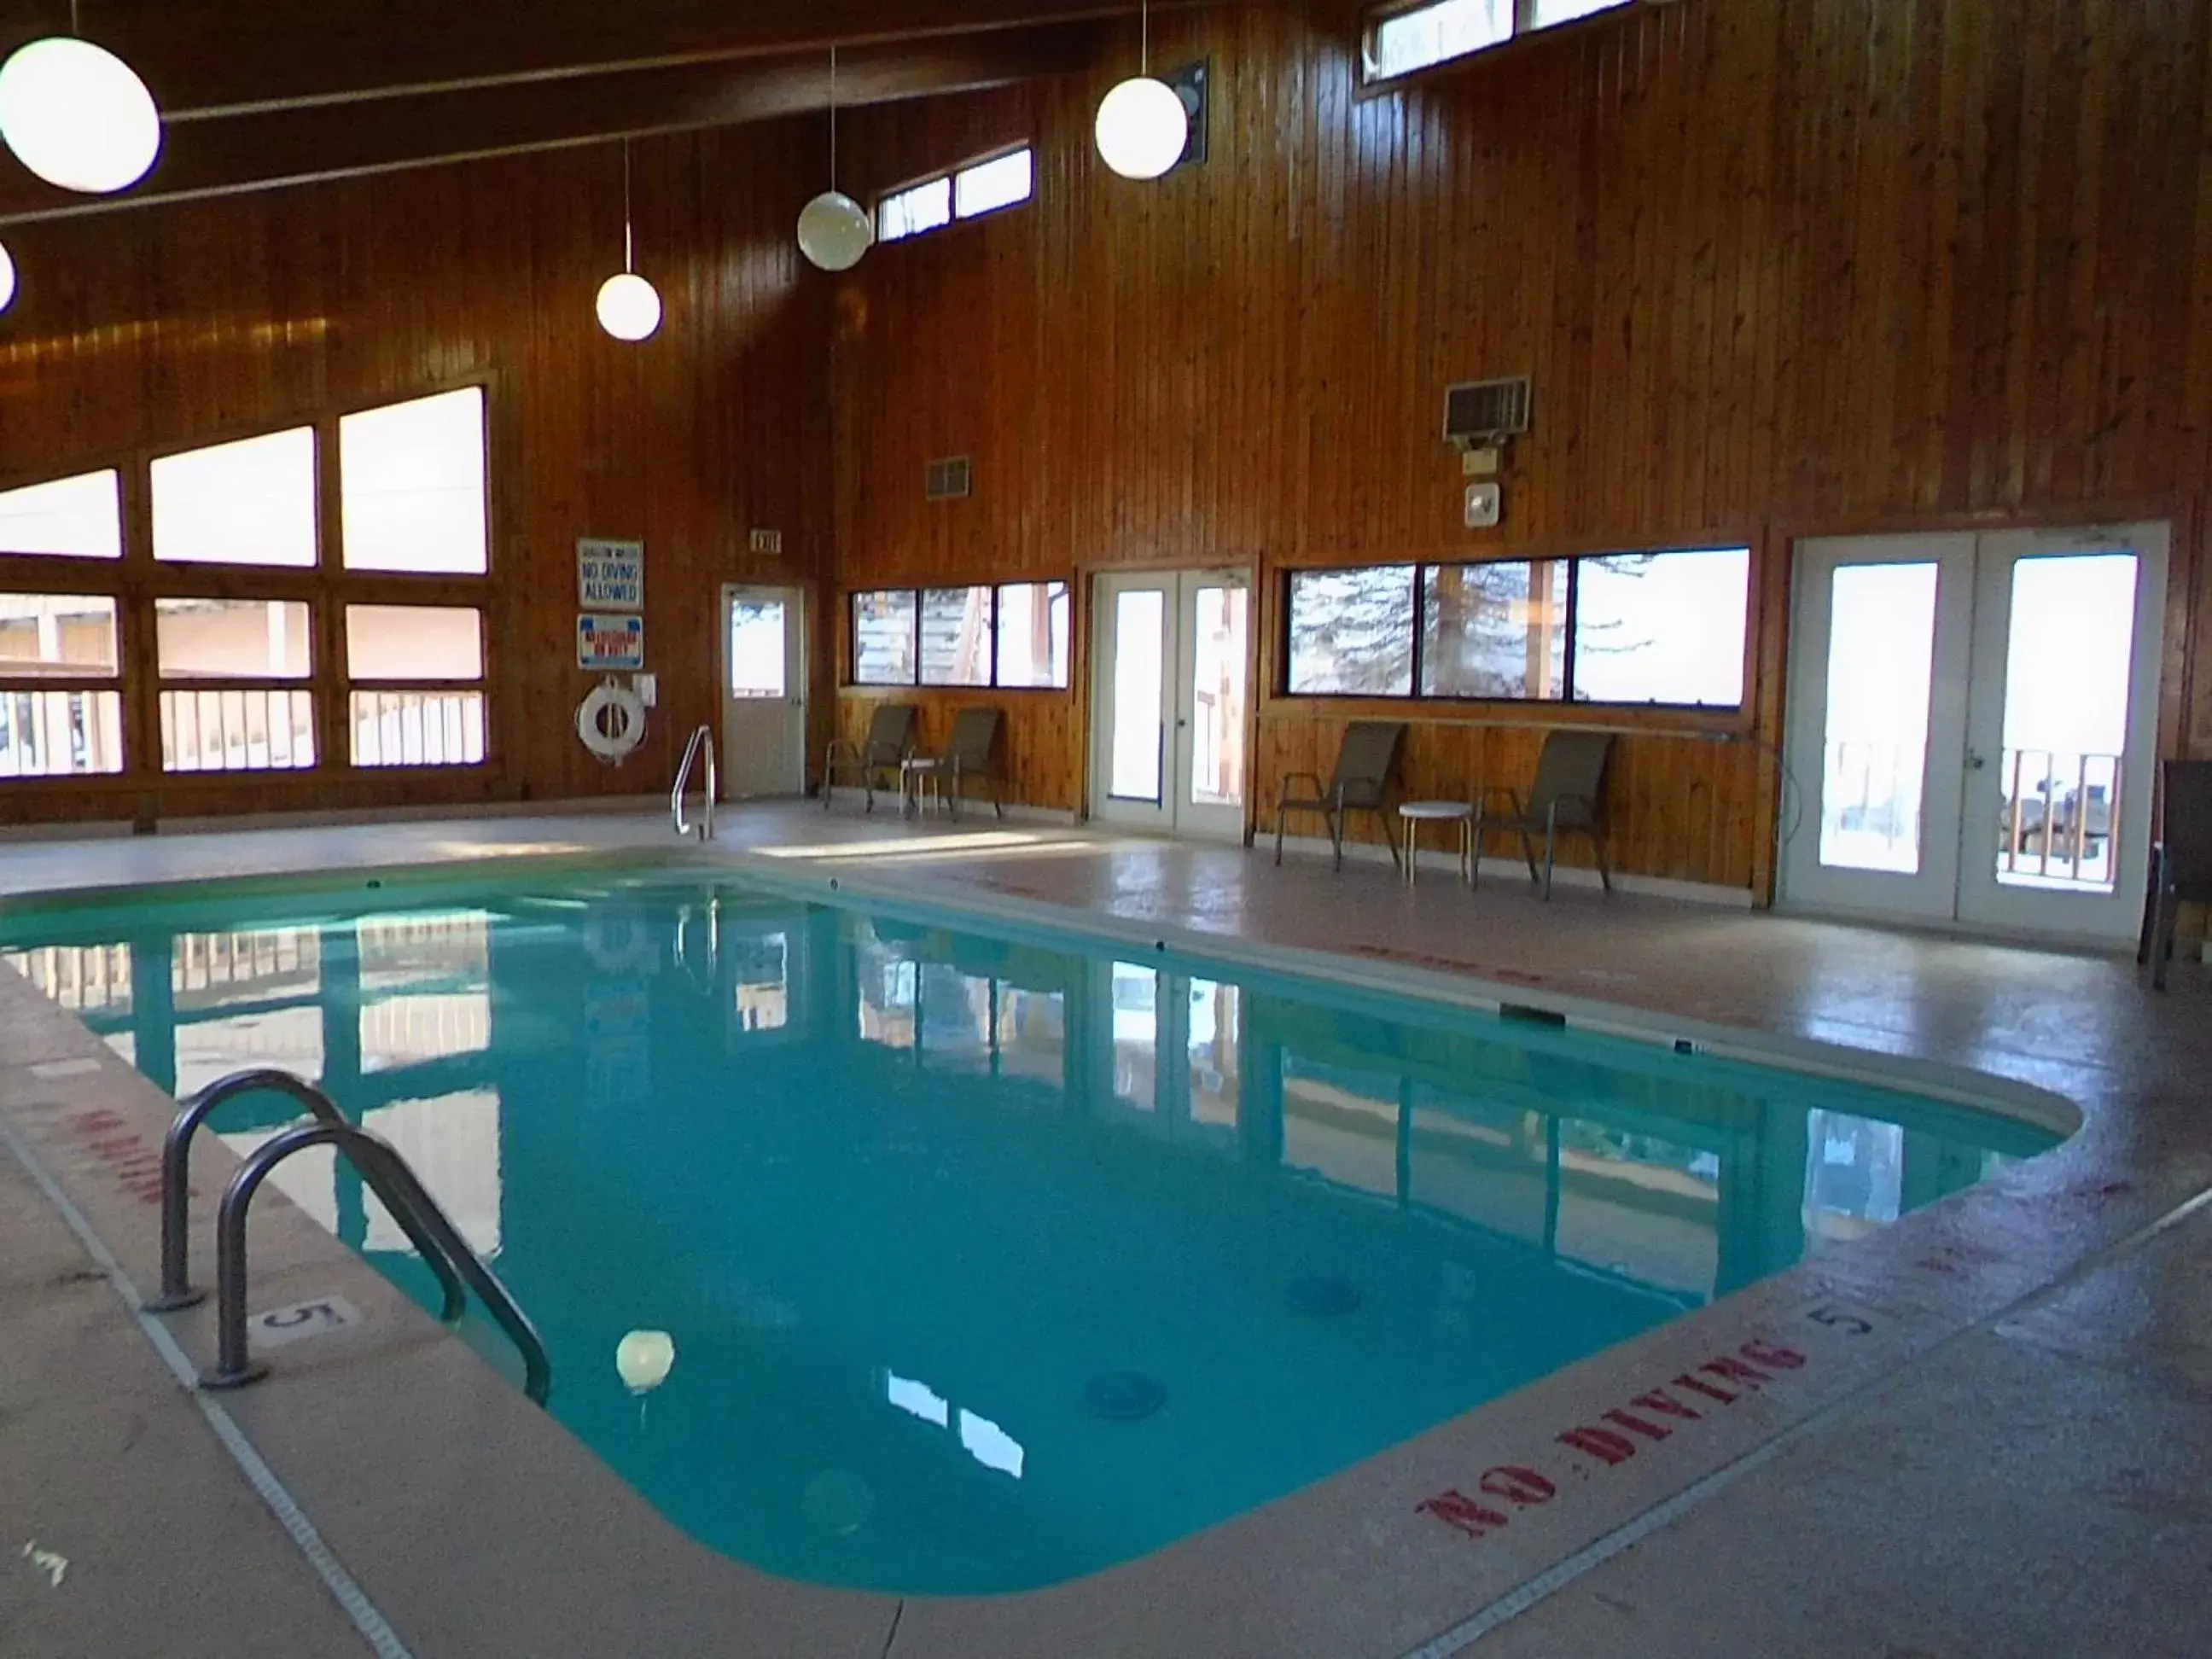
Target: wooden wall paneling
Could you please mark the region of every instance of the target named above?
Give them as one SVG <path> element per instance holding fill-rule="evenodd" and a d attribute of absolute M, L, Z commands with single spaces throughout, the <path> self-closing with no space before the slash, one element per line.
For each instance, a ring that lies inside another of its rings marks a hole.
<path fill-rule="evenodd" d="M 312 420 L 322 422 L 325 464 L 335 467 L 335 414 L 480 379 L 489 382 L 492 574 L 487 584 L 438 590 L 488 606 L 491 760 L 485 769 L 355 772 L 337 753 L 313 773 L 177 779 L 160 775 L 150 678 L 141 675 L 132 751 L 156 758 L 116 786 L 79 780 L 13 783 L 0 790 L 0 820 L 655 793 L 665 787 L 682 732 L 719 715 L 719 586 L 743 578 L 821 583 L 830 558 L 826 280 L 802 269 L 790 231 L 799 206 L 823 182 L 823 124 L 809 119 L 639 143 L 635 151 L 639 264 L 660 287 L 668 312 L 661 333 L 640 347 L 610 341 L 592 319 L 592 294 L 621 256 L 618 154 L 511 160 L 10 231 L 25 287 L 0 331 L 0 474 L 18 481 L 80 470 L 88 458 L 176 449 Z M 580 748 L 569 720 L 590 679 L 574 666 L 575 537 L 641 534 L 647 544 L 647 649 L 663 694 L 645 747 L 620 768 L 604 767 Z M 151 580 L 200 591 L 321 592 L 321 577 L 155 568 L 147 562 L 143 487 L 128 473 L 133 593 Z M 781 560 L 750 556 L 744 532 L 756 523 L 785 531 Z M 319 646 L 334 668 L 342 619 L 327 602 Z M 150 605 L 135 599 L 125 628 L 149 652 Z M 343 744 L 343 714 L 325 714 L 325 744 Z M 389 590 L 428 599 L 433 588 L 398 577 Z M 816 719 L 825 738 L 835 712 L 817 694 Z"/>
<path fill-rule="evenodd" d="M 1090 113 L 1121 64 L 1000 93 L 870 112 L 852 122 L 860 170 L 884 180 L 954 160 L 982 127 L 1019 124 L 1041 146 L 1038 198 L 994 225 L 885 250 L 848 280 L 836 371 L 841 586 L 914 575 L 960 580 L 1050 550 L 1086 571 L 1166 557 L 1256 562 L 1261 682 L 1252 799 L 1263 832 L 1282 771 L 1328 763 L 1351 705 L 1273 698 L 1284 568 L 1698 542 L 1718 526 L 1759 526 L 1753 683 L 1741 742 L 1626 738 L 1620 798 L 1626 867 L 1768 890 L 1776 830 L 1789 568 L 1794 537 L 1897 526 L 2083 521 L 2123 501 L 2175 519 L 2197 590 L 2179 671 L 2195 741 L 2212 748 L 2212 693 L 2189 678 L 2212 601 L 2197 555 L 2212 410 L 2212 174 L 2205 152 L 2212 0 L 2039 0 L 2009 9 L 1983 0 L 1698 0 L 1625 9 L 1372 93 L 1353 84 L 1354 5 L 1227 6 L 1174 19 L 1155 40 L 1160 62 L 1206 55 L 1215 73 L 1212 158 L 1149 187 L 1109 178 L 1090 149 Z M 1437 399 L 1449 380 L 1526 368 L 1536 374 L 1536 428 L 1508 457 L 1506 524 L 1482 536 L 1459 528 L 1456 458 L 1436 439 Z M 905 477 L 963 422 L 978 428 L 979 487 L 963 544 L 936 536 Z M 1419 775 L 1444 787 L 1457 766 L 1520 767 L 1534 751 L 1517 737 L 1420 740 Z M 1071 696 L 1064 770 L 1079 774 L 1081 696 Z M 988 362 L 948 317 L 990 317 Z M 1415 705 L 1416 723 L 1516 711 Z M 962 378 L 992 388 L 980 407 L 939 390 Z M 1043 722 L 1016 721 L 1017 741 L 1053 740 Z M 1012 447 L 1019 465 L 983 465 L 995 445 Z"/>

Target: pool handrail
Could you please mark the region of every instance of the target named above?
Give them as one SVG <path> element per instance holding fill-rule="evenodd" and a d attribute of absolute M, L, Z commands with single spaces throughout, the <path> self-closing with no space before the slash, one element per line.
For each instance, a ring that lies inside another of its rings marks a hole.
<path fill-rule="evenodd" d="M 269 1066 L 234 1072 L 205 1086 L 183 1102 L 164 1139 L 161 1181 L 161 1287 L 158 1295 L 143 1304 L 148 1312 L 171 1312 L 204 1302 L 207 1291 L 191 1285 L 189 1268 L 189 1166 L 191 1139 L 208 1116 L 227 1102 L 246 1092 L 268 1091 L 288 1095 L 322 1122 L 345 1124 L 342 1112 L 326 1093 L 291 1073 Z M 440 1279 L 443 1300 L 441 1318 L 448 1325 L 459 1321 L 465 1309 L 465 1292 L 460 1279 L 374 1171 L 362 1170 L 363 1177 Z"/>
<path fill-rule="evenodd" d="M 218 1208 L 218 1362 L 199 1378 L 203 1388 L 227 1390 L 264 1378 L 269 1367 L 251 1358 L 246 1313 L 246 1224 L 252 1199 L 270 1174 L 288 1157 L 327 1144 L 354 1164 L 441 1273 L 465 1279 L 521 1354 L 525 1367 L 525 1392 L 532 1401 L 544 1407 L 550 1393 L 552 1370 L 542 1338 L 495 1273 L 468 1247 L 447 1214 L 422 1187 L 406 1162 L 388 1142 L 339 1118 L 288 1128 L 249 1155 L 227 1186 Z"/>
<path fill-rule="evenodd" d="M 688 837 L 695 834 L 702 842 L 714 838 L 714 809 L 717 793 L 717 765 L 711 726 L 703 723 L 691 734 L 678 767 L 671 793 L 672 823 L 678 837 Z M 684 795 L 696 762 L 702 753 L 705 758 L 703 816 L 696 825 L 688 822 L 684 809 Z"/>

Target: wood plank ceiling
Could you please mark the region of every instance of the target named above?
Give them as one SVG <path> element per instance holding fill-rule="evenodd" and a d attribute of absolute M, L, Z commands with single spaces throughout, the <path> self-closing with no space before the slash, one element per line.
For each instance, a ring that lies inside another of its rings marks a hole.
<path fill-rule="evenodd" d="M 933 0 L 897 7 L 881 0 L 779 0 L 733 7 L 722 0 L 640 0 L 616 8 L 586 0 L 325 0 L 304 8 L 278 0 L 95 1 L 81 8 L 83 33 L 126 58 L 145 80 L 164 112 L 164 154 L 144 184 L 118 198 L 91 198 L 48 187 L 0 150 L 0 225 L 121 210 L 148 204 L 659 133 L 734 125 L 823 109 L 830 103 L 830 46 L 842 47 L 837 100 L 852 106 L 998 86 L 1083 69 L 1127 27 L 1120 0 Z M 0 0 L 0 55 L 67 23 L 58 0 Z"/>

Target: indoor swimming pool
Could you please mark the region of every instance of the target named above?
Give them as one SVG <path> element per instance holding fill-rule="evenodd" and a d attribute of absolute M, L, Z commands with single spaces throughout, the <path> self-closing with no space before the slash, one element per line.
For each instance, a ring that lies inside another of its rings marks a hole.
<path fill-rule="evenodd" d="M 530 1313 L 551 1351 L 551 1413 L 696 1540 L 768 1572 L 814 1583 L 921 1595 L 1023 1591 L 1103 1570 L 1257 1506 L 2057 1144 L 2047 1130 L 1952 1104 L 1468 1007 L 902 906 L 816 899 L 696 869 L 626 876 L 572 867 L 482 882 L 231 890 L 10 917 L 4 956 L 167 1092 L 183 1094 L 249 1065 L 294 1070 L 398 1148 Z M 426 1304 L 433 1282 L 374 1198 L 326 1147 L 293 1158 L 277 1184 L 320 1223 Z M 289 1101 L 244 1097 L 210 1126 L 242 1153 L 297 1120 Z M 472 1312 L 464 1334 L 510 1373 L 514 1358 Z"/>

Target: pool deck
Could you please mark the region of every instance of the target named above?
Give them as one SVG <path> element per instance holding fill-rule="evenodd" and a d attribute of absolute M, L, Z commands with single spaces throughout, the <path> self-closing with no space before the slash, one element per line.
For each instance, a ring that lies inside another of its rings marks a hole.
<path fill-rule="evenodd" d="M 180 1352 L 166 1360 L 131 1304 L 156 1275 L 145 1172 L 167 1104 L 90 1033 L 8 972 L 0 988 L 0 1656 L 203 1654 L 478 1656 L 649 1652 L 994 1659 L 1000 1655 L 1382 1659 L 1604 1655 L 2204 1655 L 2212 1594 L 2212 975 L 2185 962 L 2159 997 L 2124 959 L 1834 925 L 1564 885 L 1548 906 L 1509 879 L 1466 895 L 1442 860 L 1409 891 L 1383 866 L 1153 841 L 1015 822 L 912 824 L 839 806 L 726 808 L 717 842 L 678 852 L 664 817 L 581 814 L 0 845 L 0 900 L 219 878 L 372 871 L 578 851 L 733 860 L 791 885 L 812 882 L 1166 937 L 1327 954 L 1358 972 L 1429 976 L 1578 1012 L 1605 1004 L 1702 1037 L 1716 1028 L 1897 1061 L 1929 1078 L 1980 1073 L 2025 1110 L 2056 1094 L 2080 1109 L 2082 1130 L 2056 1153 L 1493 1403 L 1303 1492 L 1121 1569 L 1030 1596 L 900 1600 L 777 1583 L 690 1543 L 478 1359 L 298 1212 L 271 1203 L 253 1224 L 257 1306 L 342 1294 L 365 1316 L 360 1329 L 284 1350 L 280 1379 L 230 1396 L 188 1393 L 173 1370 L 213 1352 L 207 1308 L 159 1322 Z M 197 1174 L 200 1277 L 222 1154 L 210 1146 Z M 258 1493 L 225 1440 L 270 1475 Z"/>

